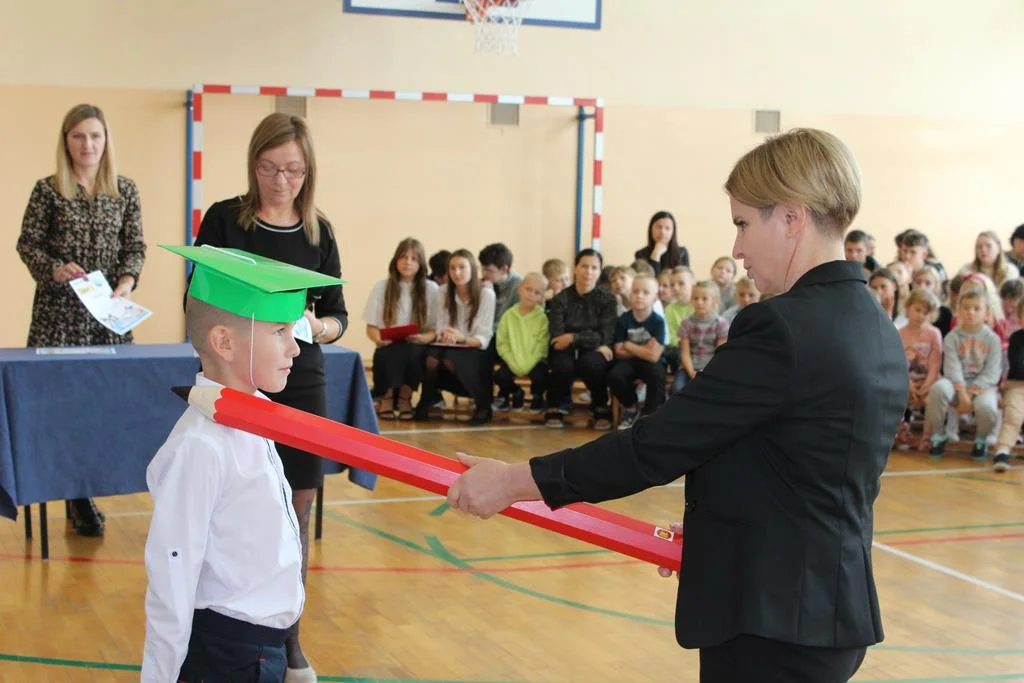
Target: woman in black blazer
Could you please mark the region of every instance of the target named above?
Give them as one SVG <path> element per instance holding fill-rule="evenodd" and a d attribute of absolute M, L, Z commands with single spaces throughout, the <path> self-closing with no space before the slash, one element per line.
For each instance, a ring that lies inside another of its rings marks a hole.
<path fill-rule="evenodd" d="M 908 393 L 908 376 L 900 336 L 867 290 L 862 266 L 844 260 L 843 234 L 860 209 L 860 175 L 850 151 L 832 134 L 799 128 L 769 140 L 739 159 L 726 184 L 736 236 L 733 252 L 762 291 L 778 295 L 744 309 L 733 322 L 729 337 L 702 373 L 656 412 L 637 421 L 630 430 L 615 432 L 585 445 L 515 464 L 459 455 L 471 468 L 450 488 L 449 505 L 486 518 L 516 501 L 542 498 L 550 507 L 620 498 L 686 476 L 683 561 L 677 598 L 676 637 L 684 648 L 700 648 L 701 683 L 753 681 L 760 683 L 842 683 L 860 667 L 867 647 L 882 640 L 883 633 L 871 562 L 873 506 Z"/>

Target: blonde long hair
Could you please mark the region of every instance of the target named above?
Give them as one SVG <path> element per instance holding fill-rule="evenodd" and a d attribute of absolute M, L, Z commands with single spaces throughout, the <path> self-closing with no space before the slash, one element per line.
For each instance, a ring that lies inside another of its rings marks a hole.
<path fill-rule="evenodd" d="M 320 220 L 328 221 L 315 205 L 316 174 L 316 161 L 312 137 L 307 123 L 303 118 L 282 113 L 273 113 L 264 118 L 253 132 L 249 145 L 247 162 L 248 192 L 243 196 L 239 216 L 239 226 L 248 231 L 255 227 L 260 206 L 259 189 L 256 167 L 258 159 L 265 151 L 276 148 L 293 141 L 297 143 L 304 155 L 306 170 L 302 187 L 294 202 L 303 223 L 306 236 L 310 244 L 317 245 L 320 240 Z"/>
<path fill-rule="evenodd" d="M 95 195 L 103 194 L 113 197 L 119 197 L 115 159 L 113 143 L 104 113 L 100 108 L 90 104 L 79 104 L 69 110 L 64 117 L 59 133 L 56 152 L 56 171 L 54 177 L 55 190 L 66 199 L 73 199 L 78 194 L 78 184 L 73 173 L 73 162 L 67 144 L 67 134 L 83 121 L 93 118 L 97 119 L 103 127 L 105 141 L 103 154 L 100 161 L 95 188 Z"/>
<path fill-rule="evenodd" d="M 998 235 L 992 231 L 983 231 L 977 236 L 976 242 L 983 238 L 990 240 L 996 245 L 996 249 L 997 255 L 992 267 L 991 272 L 988 272 L 977 255 L 977 247 L 975 247 L 975 256 L 971 266 L 974 272 L 987 276 L 993 283 L 996 287 L 1000 287 L 1008 278 L 1009 272 L 1008 273 L 1007 261 L 1000 247 L 1000 240 Z"/>

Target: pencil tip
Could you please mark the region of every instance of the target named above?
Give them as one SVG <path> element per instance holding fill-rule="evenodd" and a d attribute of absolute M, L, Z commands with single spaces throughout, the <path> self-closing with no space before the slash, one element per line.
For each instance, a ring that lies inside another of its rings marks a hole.
<path fill-rule="evenodd" d="M 172 392 L 183 400 L 187 402 L 189 397 L 190 392 L 193 387 L 185 386 L 180 386 L 178 387 L 172 387 Z"/>

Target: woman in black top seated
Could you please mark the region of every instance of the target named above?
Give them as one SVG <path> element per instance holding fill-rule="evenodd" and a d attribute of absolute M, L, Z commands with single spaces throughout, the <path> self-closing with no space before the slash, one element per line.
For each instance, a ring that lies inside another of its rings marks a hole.
<path fill-rule="evenodd" d="M 596 285 L 604 262 L 599 252 L 588 248 L 580 251 L 576 258 L 574 284 L 561 292 L 551 300 L 549 314 L 550 347 L 549 354 L 550 379 L 546 423 L 549 427 L 563 427 L 562 417 L 569 411 L 572 381 L 576 376 L 582 379 L 591 395 L 595 429 L 606 430 L 611 427 L 606 374 L 613 355 L 611 347 L 617 312 L 615 297 L 607 290 Z"/>
<path fill-rule="evenodd" d="M 647 261 L 653 268 L 656 276 L 664 269 L 670 269 L 680 265 L 689 267 L 689 257 L 687 248 L 678 244 L 677 227 L 674 216 L 666 211 L 659 211 L 652 216 L 649 222 L 647 241 L 647 246 L 635 252 L 635 259 Z"/>
<path fill-rule="evenodd" d="M 194 245 L 240 249 L 336 277 L 341 275 L 339 251 L 331 225 L 315 206 L 316 165 L 312 139 L 306 122 L 299 117 L 276 113 L 265 118 L 253 132 L 248 151 L 248 192 L 244 195 L 213 204 L 205 214 Z M 312 344 L 299 340 L 300 354 L 294 360 L 286 388 L 281 393 L 268 395 L 273 401 L 320 416 L 327 415 L 324 360 L 320 343 L 332 343 L 340 339 L 347 326 L 348 316 L 341 286 L 309 290 L 311 305 L 305 313 L 313 338 Z M 319 457 L 282 444 L 276 444 L 285 475 L 293 491 L 292 501 L 298 521 L 303 554 L 303 580 L 308 562 L 309 516 L 315 492 L 323 483 L 322 461 Z M 315 681 L 317 677 L 301 651 L 297 622 L 286 641 L 290 681 Z"/>

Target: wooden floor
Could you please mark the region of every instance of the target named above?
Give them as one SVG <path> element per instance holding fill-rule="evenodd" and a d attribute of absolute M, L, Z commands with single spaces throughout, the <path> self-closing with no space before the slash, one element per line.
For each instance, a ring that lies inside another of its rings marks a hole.
<path fill-rule="evenodd" d="M 303 620 L 303 643 L 323 681 L 670 683 L 697 681 L 697 655 L 677 648 L 673 634 L 674 581 L 659 578 L 653 568 L 504 518 L 482 522 L 446 510 L 439 498 L 384 480 L 373 494 L 334 478 L 327 480 L 324 537 L 311 551 L 308 607 Z M 885 643 L 871 649 L 856 681 L 915 681 L 917 683 L 1024 680 L 1024 466 L 1000 476 L 958 454 L 936 462 L 918 453 L 894 453 L 877 506 L 875 564 L 887 634 Z M 99 500 L 108 520 L 104 539 L 82 539 L 65 530 L 61 505 L 51 506 L 51 561 L 40 562 L 38 546 L 25 543 L 22 523 L 0 523 L 0 681 L 137 681 L 144 633 L 143 599 L 146 583 L 142 560 L 150 506 L 147 494 Z M 400 440 L 449 455 L 458 449 L 517 461 L 594 438 L 588 430 L 496 425 L 475 429 L 450 422 L 424 427 L 385 423 L 381 428 Z M 667 522 L 680 516 L 682 492 L 678 485 L 648 492 L 608 506 L 651 521 Z"/>

